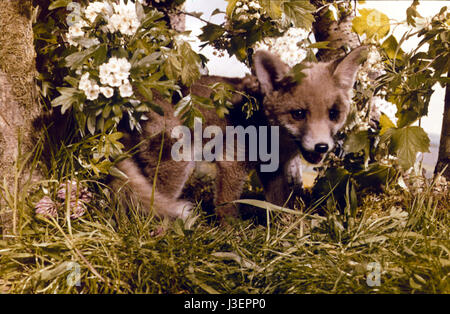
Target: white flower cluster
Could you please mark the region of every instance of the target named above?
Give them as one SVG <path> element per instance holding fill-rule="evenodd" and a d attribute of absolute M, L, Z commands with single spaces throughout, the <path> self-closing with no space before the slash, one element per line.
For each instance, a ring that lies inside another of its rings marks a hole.
<path fill-rule="evenodd" d="M 361 84 L 363 89 L 368 89 L 374 84 L 374 80 L 378 77 L 386 73 L 384 69 L 384 64 L 381 56 L 378 51 L 376 47 L 371 47 L 368 53 L 367 59 L 359 70 L 357 74 L 357 79 Z M 397 119 L 395 115 L 397 111 L 397 107 L 393 104 L 383 99 L 386 94 L 386 90 L 382 89 L 379 93 L 380 96 L 374 96 L 371 100 L 371 104 L 372 108 L 371 117 L 374 118 L 379 119 L 381 113 L 384 113 L 389 119 L 395 123 Z"/>
<path fill-rule="evenodd" d="M 236 2 L 236 8 L 234 12 L 234 14 L 237 16 L 237 20 L 240 21 L 246 22 L 250 20 L 259 19 L 264 12 L 261 12 L 262 8 L 258 2 L 254 0 L 250 1 L 241 0 L 241 1 Z"/>
<path fill-rule="evenodd" d="M 140 25 L 139 19 L 137 15 L 135 1 L 130 0 L 125 4 L 123 0 L 118 3 L 113 3 L 112 6 L 106 2 L 97 1 L 91 3 L 83 10 L 84 18 L 80 17 L 79 21 L 70 26 L 67 35 L 67 40 L 70 45 L 77 46 L 80 44 L 84 49 L 100 43 L 97 38 L 90 38 L 85 32 L 89 30 L 90 26 L 87 22 L 94 23 L 98 16 L 102 16 L 107 23 L 106 27 L 100 28 L 106 32 L 114 33 L 119 32 L 122 34 L 130 36 L 134 35 Z M 88 30 L 85 31 L 86 27 Z"/>
<path fill-rule="evenodd" d="M 378 51 L 376 47 L 371 47 L 368 53 L 367 59 L 363 65 L 358 72 L 357 77 L 361 84 L 362 84 L 363 88 L 367 88 L 373 84 L 373 80 L 379 76 L 385 74 L 383 62 L 381 56 Z"/>
<path fill-rule="evenodd" d="M 103 14 L 105 16 L 111 16 L 112 12 L 112 10 L 111 6 L 107 3 L 97 1 L 89 4 L 86 8 L 84 14 L 85 12 L 85 17 L 92 23 L 93 23 L 99 14 Z"/>
<path fill-rule="evenodd" d="M 88 25 L 85 21 L 81 20 L 80 21 L 70 26 L 67 35 L 67 40 L 69 44 L 76 47 L 80 44 L 83 48 L 90 48 L 91 46 L 99 44 L 99 40 L 96 38 L 86 38 L 85 35 L 85 31 L 82 29 L 89 26 Z"/>
<path fill-rule="evenodd" d="M 379 112 L 380 113 L 384 113 L 389 119 L 395 123 L 397 122 L 396 113 L 397 113 L 397 109 L 396 105 L 381 98 L 381 97 L 376 96 L 372 98 L 373 104 L 373 110 L 375 110 Z"/>
<path fill-rule="evenodd" d="M 124 98 L 133 96 L 133 90 L 129 80 L 129 72 L 131 68 L 131 65 L 126 58 L 121 58 L 111 57 L 107 63 L 100 65 L 99 70 L 100 83 L 104 86 L 99 86 L 96 81 L 89 79 L 89 73 L 87 72 L 82 75 L 78 86 L 80 90 L 84 91 L 88 100 L 96 100 L 101 92 L 106 98 L 111 98 L 114 93 L 114 87 L 119 88 L 120 96 Z"/>
<path fill-rule="evenodd" d="M 85 72 L 81 77 L 78 88 L 84 92 L 88 100 L 96 100 L 98 97 L 100 92 L 100 88 L 98 84 L 93 80 L 89 79 L 90 74 L 88 73 L 90 72 Z"/>
<path fill-rule="evenodd" d="M 113 4 L 114 8 L 114 13 L 109 17 L 108 28 L 112 33 L 119 31 L 123 34 L 131 36 L 136 32 L 140 24 L 140 22 L 137 16 L 135 3 L 129 0 L 127 4 L 124 4 L 123 0 L 120 0 L 120 4 Z"/>
<path fill-rule="evenodd" d="M 277 55 L 287 64 L 292 67 L 303 60 L 306 56 L 306 51 L 300 48 L 297 44 L 308 36 L 307 32 L 303 29 L 299 28 L 290 28 L 282 37 L 274 38 L 266 38 L 264 42 L 260 42 L 255 45 L 256 50 L 262 49 L 264 50 L 268 50 Z"/>

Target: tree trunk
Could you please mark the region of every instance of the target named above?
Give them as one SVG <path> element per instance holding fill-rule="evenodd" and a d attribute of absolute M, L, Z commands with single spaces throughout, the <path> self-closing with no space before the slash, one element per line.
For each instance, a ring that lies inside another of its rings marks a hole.
<path fill-rule="evenodd" d="M 320 61 L 328 61 L 337 59 L 345 55 L 348 51 L 360 46 L 360 42 L 357 34 L 352 31 L 352 21 L 354 17 L 354 13 L 348 5 L 349 4 L 340 4 L 342 16 L 338 22 L 334 20 L 327 6 L 318 11 L 315 16 L 315 21 L 313 24 L 313 31 L 316 41 L 329 41 L 328 46 L 332 49 L 320 49 L 316 55 L 317 59 Z"/>
<path fill-rule="evenodd" d="M 21 1 L 13 0 L 2 0 L 0 8 L 0 176 L 1 190 L 7 189 L 12 193 L 18 193 L 23 179 L 28 178 L 30 172 L 25 170 L 20 178 L 16 181 L 17 168 L 23 165 L 22 157 L 33 149 L 33 142 L 32 138 L 34 134 L 32 121 L 38 116 L 41 110 L 37 100 L 35 81 L 36 74 L 35 63 L 35 51 L 33 41 L 32 21 L 31 20 L 32 4 L 30 0 Z M 13 208 L 5 206 L 5 199 L 0 199 L 0 228 L 4 231 L 9 226 L 15 226 L 15 216 Z M 2 183 L 7 182 L 5 187 Z"/>
<path fill-rule="evenodd" d="M 443 176 L 448 180 L 450 180 L 450 87 L 447 83 L 445 94 L 445 101 L 443 117 L 441 134 L 440 141 L 439 152 L 437 164 L 435 170 L 435 174 L 439 173 L 444 170 L 445 167 L 447 167 L 443 173 Z M 450 70 L 447 75 L 447 77 L 450 77 Z"/>

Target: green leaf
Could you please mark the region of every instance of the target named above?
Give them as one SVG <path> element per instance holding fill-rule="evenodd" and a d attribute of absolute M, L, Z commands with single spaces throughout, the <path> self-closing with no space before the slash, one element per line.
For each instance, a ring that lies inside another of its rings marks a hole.
<path fill-rule="evenodd" d="M 103 56 L 105 59 L 106 55 L 105 50 L 107 48 L 106 44 L 102 44 L 100 45 L 91 47 L 85 50 L 73 53 L 65 58 L 66 64 L 66 65 L 72 69 L 78 68 L 80 66 L 89 58 L 95 55 L 98 59 L 99 58 Z"/>
<path fill-rule="evenodd" d="M 321 49 L 335 49 L 328 46 L 330 42 L 331 41 L 320 41 L 322 42 L 318 42 L 311 44 L 305 48 L 310 49 L 314 48 Z"/>
<path fill-rule="evenodd" d="M 387 55 L 390 59 L 394 59 L 395 58 L 401 60 L 403 59 L 404 52 L 399 46 L 396 38 L 392 35 L 385 40 L 381 46 L 381 48 L 385 51 Z"/>
<path fill-rule="evenodd" d="M 406 10 L 407 18 L 407 24 L 412 26 L 415 27 L 416 25 L 415 18 L 417 17 L 421 17 L 421 16 L 417 11 L 417 6 L 419 5 L 419 1 L 418 0 L 414 0 L 412 5 Z"/>
<path fill-rule="evenodd" d="M 282 10 L 284 14 L 285 18 L 288 23 L 293 23 L 294 27 L 306 29 L 310 29 L 314 21 L 314 17 L 312 14 L 316 8 L 308 1 L 286 1 L 282 3 Z M 270 2 L 275 2 L 274 0 Z M 278 14 L 278 11 L 275 12 Z"/>
<path fill-rule="evenodd" d="M 66 76 L 65 78 L 64 76 L 64 81 L 65 81 L 71 85 L 72 87 L 77 88 L 78 84 L 79 84 L 79 80 L 77 78 L 70 76 Z"/>
<path fill-rule="evenodd" d="M 397 123 L 399 128 L 401 128 L 410 125 L 416 121 L 419 117 L 419 115 L 416 111 L 411 109 L 406 109 L 408 110 L 402 110 L 395 115 L 398 117 L 398 121 Z"/>
<path fill-rule="evenodd" d="M 304 214 L 300 211 L 294 210 L 276 205 L 265 201 L 254 199 L 239 199 L 241 200 L 236 200 L 231 203 L 238 204 L 244 204 L 253 206 L 266 210 L 278 212 L 282 212 L 297 215 L 302 215 Z"/>
<path fill-rule="evenodd" d="M 62 88 L 57 88 L 58 91 L 61 95 L 51 101 L 53 107 L 61 106 L 61 113 L 63 114 L 75 103 L 79 102 L 81 98 L 83 98 L 84 94 L 82 94 L 79 90 L 75 88 L 61 87 Z"/>
<path fill-rule="evenodd" d="M 151 28 L 152 24 L 156 22 L 158 20 L 164 17 L 163 13 L 160 12 L 156 10 L 150 10 L 146 15 L 144 19 L 141 22 L 141 27 L 142 29 L 146 29 Z"/>
<path fill-rule="evenodd" d="M 360 188 L 371 187 L 369 188 L 380 187 L 387 184 L 395 177 L 396 169 L 391 166 L 381 165 L 377 163 L 374 163 L 370 165 L 369 164 L 368 168 L 356 173 L 354 177 L 357 181 Z"/>
<path fill-rule="evenodd" d="M 247 57 L 247 49 L 246 42 L 244 38 L 237 36 L 233 36 L 235 37 L 232 37 L 230 42 L 231 46 L 231 54 L 235 54 L 238 60 L 243 61 L 245 61 Z"/>
<path fill-rule="evenodd" d="M 72 0 L 55 0 L 57 1 L 53 1 L 48 7 L 48 10 L 52 10 L 63 7 L 67 7 L 69 4 L 70 3 L 74 1 Z"/>
<path fill-rule="evenodd" d="M 161 58 L 160 60 L 161 54 L 161 52 L 155 52 L 148 55 L 141 59 L 142 60 L 132 62 L 132 69 L 139 68 L 147 68 L 154 64 L 161 64 L 162 62 Z"/>
<path fill-rule="evenodd" d="M 124 173 L 116 167 L 115 166 L 111 166 L 108 170 L 108 173 L 113 176 L 117 178 L 121 179 L 125 181 L 129 179 L 125 173 Z"/>
<path fill-rule="evenodd" d="M 141 21 L 145 18 L 145 13 L 144 9 L 142 5 L 139 1 L 136 1 L 135 3 L 136 13 L 138 20 Z"/>
<path fill-rule="evenodd" d="M 94 60 L 94 65 L 98 65 L 97 66 L 102 64 L 106 61 L 108 50 L 108 48 L 106 44 L 102 44 L 98 46 L 97 47 L 97 48 L 91 55 Z"/>
<path fill-rule="evenodd" d="M 399 163 L 402 168 L 406 170 L 413 166 L 416 160 L 416 156 L 418 152 L 429 152 L 430 140 L 428 136 L 422 128 L 418 126 L 406 126 L 408 127 L 401 128 L 391 129 L 384 134 L 390 136 L 389 151 L 392 154 L 396 155 L 399 159 Z"/>
<path fill-rule="evenodd" d="M 355 153 L 359 152 L 363 150 L 366 151 L 370 149 L 370 144 L 368 132 L 367 130 L 363 131 L 360 131 L 352 133 L 349 134 L 345 141 L 343 146 L 344 150 L 351 153 Z"/>
<path fill-rule="evenodd" d="M 210 42 L 215 40 L 222 36 L 225 32 L 224 28 L 218 25 L 210 23 L 200 29 L 204 32 L 198 36 L 199 39 L 204 42 Z"/>
<path fill-rule="evenodd" d="M 112 106 L 108 104 L 107 103 L 103 109 L 102 113 L 102 117 L 105 119 L 107 119 L 108 118 L 111 112 L 112 108 Z"/>
<path fill-rule="evenodd" d="M 283 13 L 283 11 L 281 7 L 281 4 L 285 1 L 283 1 L 263 0 L 261 1 L 260 2 L 261 6 L 265 9 L 270 18 L 276 20 L 281 18 Z M 298 1 L 301 2 L 303 1 Z"/>
<path fill-rule="evenodd" d="M 87 127 L 89 132 L 93 135 L 95 134 L 96 128 L 96 117 L 95 113 L 91 112 L 93 113 L 89 114 L 87 121 Z"/>
<path fill-rule="evenodd" d="M 303 78 L 306 77 L 306 74 L 302 71 L 308 68 L 308 66 L 304 63 L 298 63 L 291 68 L 288 74 L 289 76 L 293 78 L 293 80 L 299 84 L 300 84 Z"/>
<path fill-rule="evenodd" d="M 342 202 L 345 207 L 345 195 L 347 183 L 350 179 L 350 172 L 343 168 L 330 168 L 326 171 L 325 175 L 319 178 L 313 188 L 313 194 L 319 198 L 335 199 Z"/>
<path fill-rule="evenodd" d="M 152 101 L 153 99 L 153 94 L 152 90 L 144 85 L 145 84 L 140 83 L 136 85 L 138 86 L 137 87 L 139 92 L 142 96 L 144 96 L 147 101 Z"/>
<path fill-rule="evenodd" d="M 164 64 L 164 72 L 167 77 L 172 80 L 174 80 L 178 78 L 181 72 L 182 68 L 182 67 L 181 63 L 179 59 L 172 55 L 170 55 Z"/>

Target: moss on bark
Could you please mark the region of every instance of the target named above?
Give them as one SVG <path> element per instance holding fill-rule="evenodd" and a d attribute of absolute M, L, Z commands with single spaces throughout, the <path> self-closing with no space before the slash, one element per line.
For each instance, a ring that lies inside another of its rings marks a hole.
<path fill-rule="evenodd" d="M 34 133 L 33 121 L 41 112 L 37 97 L 35 80 L 36 76 L 35 57 L 31 16 L 32 5 L 31 1 L 3 0 L 0 7 L 0 177 L 1 183 L 5 178 L 9 189 L 12 185 L 16 163 L 22 153 L 30 152 L 34 147 L 33 139 Z M 0 219 L 5 212 L 5 208 L 0 208 Z"/>

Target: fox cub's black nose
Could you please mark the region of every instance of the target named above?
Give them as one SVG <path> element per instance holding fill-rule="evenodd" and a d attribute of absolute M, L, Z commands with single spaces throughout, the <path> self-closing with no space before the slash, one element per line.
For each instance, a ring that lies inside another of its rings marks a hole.
<path fill-rule="evenodd" d="M 328 144 L 322 143 L 318 143 L 320 144 L 316 144 L 314 150 L 315 148 L 315 152 L 320 153 L 325 153 L 327 152 L 329 148 Z"/>

